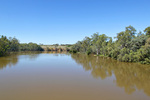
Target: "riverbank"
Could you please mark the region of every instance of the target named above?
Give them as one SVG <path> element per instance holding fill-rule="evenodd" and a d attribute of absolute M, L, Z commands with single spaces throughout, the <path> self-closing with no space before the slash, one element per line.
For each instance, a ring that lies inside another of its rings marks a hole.
<path fill-rule="evenodd" d="M 113 37 L 110 37 L 104 34 L 95 33 L 89 37 L 86 36 L 83 40 L 79 41 L 75 44 L 72 47 L 71 52 L 75 53 L 78 52 L 82 52 L 88 54 L 88 55 L 92 53 L 95 54 L 100 55 L 104 55 L 112 58 L 122 62 L 139 62 L 143 64 L 150 64 L 150 27 L 145 28 L 144 33 L 140 32 L 138 34 L 136 30 L 133 26 L 129 25 L 131 26 L 125 27 L 125 30 L 118 33 L 117 34 L 116 38 L 115 36 L 115 41 L 113 41 Z"/>
<path fill-rule="evenodd" d="M 71 48 L 71 46 L 69 46 L 63 45 L 65 46 L 59 45 L 58 46 L 52 45 L 40 45 L 43 50 L 46 51 L 69 51 Z"/>

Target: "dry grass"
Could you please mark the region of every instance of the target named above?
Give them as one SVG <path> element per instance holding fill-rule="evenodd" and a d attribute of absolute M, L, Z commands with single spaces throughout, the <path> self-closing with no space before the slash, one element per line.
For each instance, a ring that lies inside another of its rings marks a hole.
<path fill-rule="evenodd" d="M 56 50 L 68 51 L 66 50 L 71 48 L 66 46 L 63 46 L 59 45 L 61 46 L 48 45 L 41 45 L 42 48 L 46 51 L 58 51 Z"/>

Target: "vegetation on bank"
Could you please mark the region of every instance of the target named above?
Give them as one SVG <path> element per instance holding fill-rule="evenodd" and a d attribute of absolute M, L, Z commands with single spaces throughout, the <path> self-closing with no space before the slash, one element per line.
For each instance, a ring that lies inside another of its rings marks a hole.
<path fill-rule="evenodd" d="M 43 50 L 40 46 L 35 43 L 30 43 L 26 44 L 28 43 L 20 44 L 18 40 L 19 39 L 13 38 L 8 38 L 5 36 L 1 36 L 0 39 L 0 56 L 3 56 L 11 52 L 24 51 L 43 51 Z"/>
<path fill-rule="evenodd" d="M 98 55 L 102 55 L 114 58 L 114 59 L 125 62 L 139 62 L 145 64 L 150 64 L 150 27 L 147 27 L 144 31 L 144 33 L 141 32 L 137 33 L 135 28 L 133 26 L 129 26 L 125 28 L 125 31 L 123 31 L 117 34 L 116 38 L 115 36 L 115 41 L 112 40 L 112 37 L 109 37 L 104 34 L 99 35 L 99 33 L 98 32 L 93 34 L 91 37 L 85 37 L 82 41 L 78 41 L 77 43 L 72 46 L 71 51 L 72 52 L 74 53 L 79 52 L 86 53 L 88 54 L 93 53 Z"/>
<path fill-rule="evenodd" d="M 42 48 L 46 51 L 69 51 L 72 45 L 70 44 L 60 44 L 62 45 L 56 44 L 52 44 L 54 45 L 41 45 Z"/>

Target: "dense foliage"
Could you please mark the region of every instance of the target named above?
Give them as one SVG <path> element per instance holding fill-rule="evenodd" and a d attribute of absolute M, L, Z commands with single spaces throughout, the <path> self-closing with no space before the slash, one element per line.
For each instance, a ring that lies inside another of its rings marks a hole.
<path fill-rule="evenodd" d="M 82 41 L 78 41 L 77 43 L 72 46 L 71 52 L 75 52 L 73 53 L 79 52 L 83 52 L 88 54 L 93 53 L 99 55 L 101 55 L 111 57 L 117 60 L 125 62 L 140 62 L 144 64 L 150 64 L 150 27 L 147 27 L 144 31 L 145 33 L 140 32 L 138 33 L 137 33 L 135 28 L 131 26 L 129 26 L 125 28 L 125 31 L 123 31 L 117 34 L 116 38 L 115 36 L 115 41 L 113 41 L 111 37 L 109 37 L 104 34 L 99 35 L 99 33 L 95 33 L 90 37 L 85 37 Z"/>
<path fill-rule="evenodd" d="M 5 36 L 1 36 L 0 39 L 0 56 L 3 56 L 9 53 L 9 52 L 24 51 L 42 51 L 43 49 L 38 45 L 34 43 L 22 44 L 20 44 L 18 40 L 15 38 L 9 38 L 9 39 Z"/>
<path fill-rule="evenodd" d="M 38 45 L 35 43 L 27 43 L 29 44 L 25 43 L 24 44 L 20 44 L 19 48 L 21 52 L 22 51 L 43 51 L 43 50 L 40 45 Z"/>

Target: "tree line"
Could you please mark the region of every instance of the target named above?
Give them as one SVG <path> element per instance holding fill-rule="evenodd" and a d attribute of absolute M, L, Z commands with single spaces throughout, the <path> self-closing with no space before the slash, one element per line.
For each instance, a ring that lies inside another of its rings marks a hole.
<path fill-rule="evenodd" d="M 112 37 L 109 37 L 104 34 L 95 33 L 90 37 L 86 37 L 81 41 L 79 41 L 73 45 L 70 52 L 77 53 L 75 52 L 80 52 L 90 54 L 92 53 L 98 55 L 107 56 L 115 59 L 120 61 L 127 62 L 139 62 L 145 64 L 150 64 L 150 27 L 145 28 L 144 33 L 140 32 L 137 33 L 136 29 L 132 26 L 131 25 L 127 27 L 124 29 L 126 30 L 116 34 L 118 35 L 113 39 L 116 41 L 113 41 Z"/>
<path fill-rule="evenodd" d="M 27 44 L 28 43 L 21 43 L 23 44 L 19 43 L 19 40 L 15 38 L 10 38 L 12 37 L 8 38 L 7 37 L 2 35 L 0 38 L 0 56 L 3 56 L 11 52 L 24 51 L 43 51 L 43 50 L 40 46 L 35 43 L 31 43 L 31 42 Z"/>

